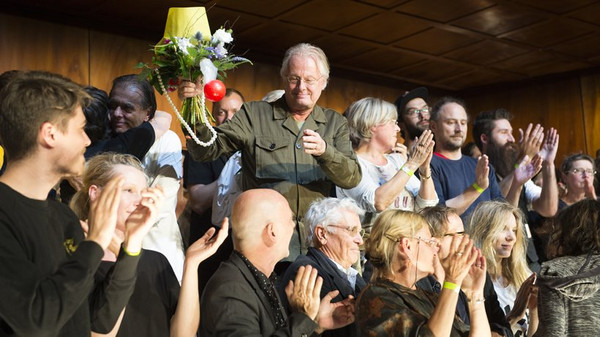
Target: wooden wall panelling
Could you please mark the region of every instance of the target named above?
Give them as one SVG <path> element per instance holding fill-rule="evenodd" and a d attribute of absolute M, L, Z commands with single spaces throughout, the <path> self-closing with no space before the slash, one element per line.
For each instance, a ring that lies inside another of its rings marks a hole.
<path fill-rule="evenodd" d="M 87 84 L 89 80 L 88 51 L 88 31 L 84 29 L 15 16 L 0 14 L 0 63 L 0 72 L 14 69 L 23 70 L 42 70 L 57 73 L 67 77 L 78 83 Z"/>
<path fill-rule="evenodd" d="M 583 110 L 583 116 L 585 125 L 587 150 L 587 153 L 594 157 L 596 156 L 596 152 L 600 147 L 600 96 L 598 96 L 598 92 L 600 92 L 600 74 L 596 73 L 596 74 L 585 75 L 581 76 L 581 86 L 582 98 L 581 102 Z"/>
<path fill-rule="evenodd" d="M 463 96 L 467 104 L 472 119 L 476 117 L 478 112 L 502 107 L 512 112 L 514 118 L 511 123 L 514 130 L 513 134 L 517 142 L 519 137 L 518 128 L 526 129 L 528 123 L 541 123 L 545 128 L 554 127 L 558 130 L 560 137 L 560 143 L 556 163 L 560 164 L 566 154 L 582 151 L 588 152 L 585 139 L 585 127 L 581 102 L 581 93 L 578 76 L 572 76 L 567 78 L 555 79 L 502 88 L 495 88 L 469 94 Z M 468 136 L 471 137 L 472 131 L 470 127 Z"/>

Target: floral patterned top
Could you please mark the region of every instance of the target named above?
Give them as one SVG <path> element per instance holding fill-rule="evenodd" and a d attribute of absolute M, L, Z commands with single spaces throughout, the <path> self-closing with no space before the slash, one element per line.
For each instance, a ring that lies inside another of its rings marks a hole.
<path fill-rule="evenodd" d="M 434 336 L 426 324 L 433 313 L 438 295 L 420 290 L 412 290 L 389 280 L 380 278 L 369 284 L 358 297 L 356 307 L 356 323 L 359 331 L 359 336 L 367 336 L 371 337 L 382 336 Z M 469 336 L 469 327 L 456 316 L 455 317 L 450 337 Z"/>

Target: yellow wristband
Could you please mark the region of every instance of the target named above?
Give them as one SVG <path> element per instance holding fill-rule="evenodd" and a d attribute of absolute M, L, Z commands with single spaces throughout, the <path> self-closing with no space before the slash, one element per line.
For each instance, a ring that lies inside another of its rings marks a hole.
<path fill-rule="evenodd" d="M 481 194 L 482 193 L 483 193 L 485 189 L 480 187 L 475 181 L 472 185 L 472 186 L 477 192 Z"/>
<path fill-rule="evenodd" d="M 514 169 L 518 169 L 520 165 L 518 164 L 520 163 L 515 163 L 514 167 L 516 168 Z"/>
<path fill-rule="evenodd" d="M 457 284 L 450 282 L 445 281 L 443 284 L 443 288 L 451 290 L 455 292 L 455 293 L 459 293 L 460 289 L 460 286 Z"/>
<path fill-rule="evenodd" d="M 123 251 L 129 256 L 136 257 L 134 256 L 139 256 L 141 252 L 141 250 L 140 250 L 137 252 L 130 252 L 124 247 L 126 246 L 122 246 Z"/>
<path fill-rule="evenodd" d="M 414 171 L 413 171 L 404 165 L 403 165 L 400 170 L 404 171 L 409 177 L 413 176 L 414 175 Z"/>

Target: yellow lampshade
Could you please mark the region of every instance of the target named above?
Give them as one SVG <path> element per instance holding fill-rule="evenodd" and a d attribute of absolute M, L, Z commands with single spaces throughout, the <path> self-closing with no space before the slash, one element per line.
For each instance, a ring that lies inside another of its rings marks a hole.
<path fill-rule="evenodd" d="M 206 11 L 204 7 L 174 7 L 169 9 L 168 15 L 163 36 L 163 40 L 172 37 L 193 37 L 197 32 L 201 33 L 204 39 L 210 39 L 211 33 L 207 16 Z"/>
<path fill-rule="evenodd" d="M 2 168 L 4 160 L 4 150 L 2 146 L 0 146 L 0 168 Z"/>

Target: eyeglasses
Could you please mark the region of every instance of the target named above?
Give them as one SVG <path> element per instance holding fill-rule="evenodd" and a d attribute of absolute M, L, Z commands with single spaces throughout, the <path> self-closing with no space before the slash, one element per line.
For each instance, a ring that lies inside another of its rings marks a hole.
<path fill-rule="evenodd" d="M 445 237 L 457 235 L 459 236 L 463 236 L 465 235 L 465 231 L 458 231 L 460 232 L 449 233 L 445 233 L 443 236 Z"/>
<path fill-rule="evenodd" d="M 423 242 L 433 248 L 435 248 L 439 243 L 437 239 L 435 238 L 426 239 L 419 237 L 406 237 L 408 238 L 415 239 L 419 242 Z M 396 238 L 386 233 L 384 236 L 389 239 L 395 242 L 399 242 L 403 237 Z"/>
<path fill-rule="evenodd" d="M 431 116 L 430 115 L 430 108 L 427 106 L 424 107 L 420 109 L 410 109 L 404 114 L 407 116 L 412 118 L 413 117 L 416 115 L 420 115 L 422 118 Z"/>
<path fill-rule="evenodd" d="M 390 120 L 386 121 L 382 123 L 377 125 L 378 126 L 383 126 L 392 125 L 399 126 L 399 122 L 396 120 Z"/>
<path fill-rule="evenodd" d="M 589 176 L 590 175 L 594 175 L 598 172 L 596 170 L 590 169 L 576 169 L 578 168 L 567 171 L 567 173 L 573 173 L 571 174 L 582 176 L 583 174 L 584 173 Z"/>
<path fill-rule="evenodd" d="M 362 227 L 354 226 L 347 226 L 331 225 L 327 225 L 330 227 L 334 227 L 343 229 L 347 231 L 351 236 L 355 236 L 359 233 L 361 237 L 363 237 L 365 233 L 365 231 Z"/>
<path fill-rule="evenodd" d="M 301 78 L 297 76 L 287 76 L 286 79 L 289 84 L 295 86 L 300 84 L 300 82 L 304 82 L 305 85 L 309 87 L 313 87 L 315 85 L 320 81 L 322 77 L 316 78 Z"/>

